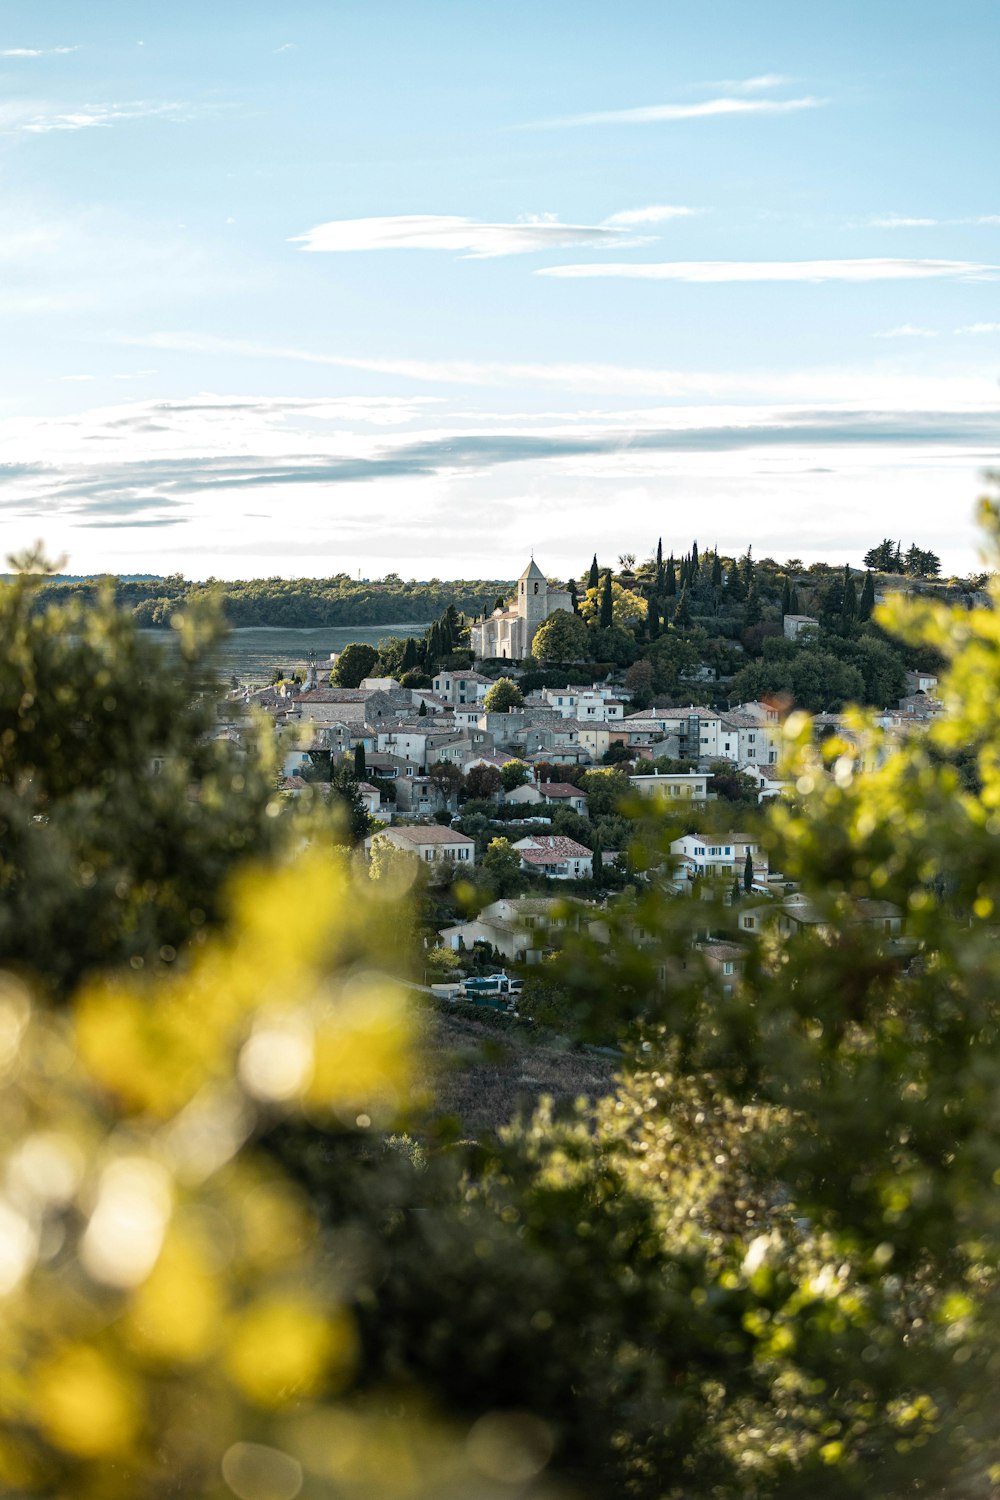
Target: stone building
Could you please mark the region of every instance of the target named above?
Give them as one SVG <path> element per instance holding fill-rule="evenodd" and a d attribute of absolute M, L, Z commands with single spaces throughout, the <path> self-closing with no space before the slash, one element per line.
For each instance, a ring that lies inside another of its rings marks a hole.
<path fill-rule="evenodd" d="M 471 626 L 471 640 L 476 658 L 502 658 L 517 660 L 530 655 L 534 635 L 541 624 L 556 610 L 572 611 L 569 592 L 551 587 L 533 559 L 519 578 L 513 606 L 498 610 Z"/>

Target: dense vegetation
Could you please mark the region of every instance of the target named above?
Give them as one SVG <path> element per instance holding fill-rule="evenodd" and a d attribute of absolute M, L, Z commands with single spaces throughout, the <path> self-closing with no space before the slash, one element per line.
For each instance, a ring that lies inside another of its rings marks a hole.
<path fill-rule="evenodd" d="M 443 612 L 449 605 L 472 616 L 491 609 L 498 593 L 508 591 L 510 584 L 500 581 L 404 581 L 392 573 L 381 581 L 357 581 L 342 573 L 323 579 L 283 579 L 278 577 L 229 582 L 211 579 L 199 584 L 175 574 L 165 578 L 111 578 L 115 603 L 132 611 L 138 625 L 168 629 L 173 616 L 181 609 L 209 600 L 219 607 L 229 626 L 303 627 L 424 623 Z M 94 579 L 49 583 L 40 591 L 38 605 L 95 599 L 102 584 Z"/>
<path fill-rule="evenodd" d="M 4 701 L 2 781 L 9 803 L 37 783 L 46 796 L 26 820 L 0 823 L 0 856 L 26 913 L 37 902 L 33 955 L 75 989 L 70 1014 L 51 1009 L 24 953 L 0 982 L 0 1146 L 4 1158 L 0 1482 L 9 1493 L 159 1500 L 161 1496 L 410 1500 L 577 1496 L 584 1500 L 845 1500 L 861 1497 L 987 1500 L 996 1470 L 998 1092 L 1000 660 L 995 614 L 917 600 L 879 616 L 879 627 L 946 663 L 949 715 L 883 758 L 831 739 L 817 750 L 802 715 L 787 724 L 796 800 L 771 810 L 764 838 L 773 859 L 814 901 L 822 921 L 796 934 L 742 935 L 739 906 L 670 898 L 656 878 L 672 819 L 636 829 L 648 876 L 606 914 L 605 929 L 567 942 L 559 967 L 580 1034 L 618 1035 L 622 1075 L 604 1100 L 557 1115 L 544 1107 L 479 1143 L 433 1112 L 404 977 L 418 933 L 399 862 L 372 877 L 317 825 L 276 817 L 270 843 L 246 812 L 254 864 L 235 879 L 221 925 L 195 921 L 151 962 L 122 943 L 118 888 L 99 877 L 111 865 L 131 891 L 132 830 L 121 827 L 124 795 L 101 820 L 91 805 L 120 781 L 138 802 L 154 781 L 121 683 L 138 664 L 131 621 L 108 613 L 88 650 L 63 648 L 64 616 L 25 617 L 25 583 L 0 595 L 3 655 L 16 661 Z M 246 804 L 243 785 L 198 764 L 199 720 L 187 721 L 172 744 L 221 828 Z M 179 705 L 167 662 L 140 660 L 140 721 L 162 732 Z M 707 931 L 743 944 L 743 981 L 726 991 L 695 944 Z M 857 922 L 859 899 L 893 900 L 906 915 L 901 939 Z M 81 756 L 99 728 L 103 771 L 64 789 L 66 746 Z M 128 921 L 174 908 L 172 885 L 145 876 Z M 211 827 L 197 817 L 172 835 L 197 853 Z M 76 960 L 91 928 L 110 942 Z M 146 836 L 172 826 L 158 802 Z M 977 774 L 970 790 L 959 760 L 972 755 Z M 64 833 L 50 846 L 50 813 Z"/>

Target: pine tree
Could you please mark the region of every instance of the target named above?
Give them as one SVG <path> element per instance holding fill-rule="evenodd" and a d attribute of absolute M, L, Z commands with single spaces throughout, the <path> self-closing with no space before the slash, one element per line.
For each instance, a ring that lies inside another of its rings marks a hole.
<path fill-rule="evenodd" d="M 664 593 L 667 598 L 675 596 L 677 591 L 677 586 L 674 557 L 671 552 L 666 568 L 665 584 Z"/>
<path fill-rule="evenodd" d="M 597 559 L 595 552 L 589 573 L 588 584 L 588 589 L 598 589 L 600 578 Z"/>
<path fill-rule="evenodd" d="M 762 608 L 759 594 L 754 581 L 749 591 L 744 610 L 744 626 L 748 627 L 758 624 L 762 617 Z"/>
<path fill-rule="evenodd" d="M 866 573 L 858 608 L 858 618 L 861 623 L 870 619 L 875 601 L 873 575 L 870 571 Z"/>
<path fill-rule="evenodd" d="M 614 624 L 613 611 L 612 576 L 609 569 L 604 575 L 600 604 L 600 628 L 609 630 Z"/>

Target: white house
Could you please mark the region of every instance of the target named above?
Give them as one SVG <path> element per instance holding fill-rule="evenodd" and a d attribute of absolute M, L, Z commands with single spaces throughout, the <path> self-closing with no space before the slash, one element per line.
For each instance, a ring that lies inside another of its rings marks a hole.
<path fill-rule="evenodd" d="M 722 835 L 688 834 L 673 840 L 670 846 L 680 868 L 690 880 L 698 876 L 719 875 L 742 878 L 748 851 L 751 857 L 754 885 L 765 887 L 769 871 L 767 857 L 761 852 L 759 844 L 747 835 L 739 832 Z"/>
<path fill-rule="evenodd" d="M 377 835 L 403 851 L 411 853 L 423 862 L 430 864 L 446 862 L 471 868 L 475 862 L 475 840 L 455 830 L 437 825 L 421 826 L 396 826 L 388 828 Z M 370 849 L 371 839 L 367 843 Z"/>
<path fill-rule="evenodd" d="M 688 772 L 684 773 L 658 773 L 646 776 L 633 775 L 628 778 L 634 791 L 645 797 L 658 797 L 668 801 L 682 801 L 705 802 L 709 796 L 708 786 L 713 778 L 711 773 Z"/>
<path fill-rule="evenodd" d="M 470 670 L 451 670 L 441 669 L 433 679 L 433 689 L 435 694 L 454 706 L 475 705 L 483 700 L 493 684 L 491 679 Z"/>
<path fill-rule="evenodd" d="M 553 947 L 549 936 L 569 926 L 580 927 L 580 915 L 569 911 L 561 900 L 554 898 L 516 898 L 496 901 L 487 906 L 472 920 L 443 928 L 439 934 L 441 944 L 454 950 L 462 948 L 470 949 L 478 942 L 489 943 L 510 961 L 537 962 Z"/>
<path fill-rule="evenodd" d="M 584 846 L 569 838 L 550 835 L 531 835 L 514 843 L 512 847 L 519 853 L 523 870 L 557 879 L 591 879 L 593 875 L 593 857 L 591 851 Z"/>
<path fill-rule="evenodd" d="M 535 805 L 543 804 L 552 807 L 565 806 L 582 816 L 586 816 L 588 804 L 587 795 L 578 788 L 568 783 L 558 782 L 543 782 L 539 783 L 528 783 L 514 789 L 504 796 L 507 803 Z"/>

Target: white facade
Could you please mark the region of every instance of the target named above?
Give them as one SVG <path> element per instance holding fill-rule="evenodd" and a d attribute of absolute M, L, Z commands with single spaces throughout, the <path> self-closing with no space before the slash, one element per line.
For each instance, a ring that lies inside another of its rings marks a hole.
<path fill-rule="evenodd" d="M 713 779 L 711 773 L 689 773 L 667 773 L 644 776 L 633 775 L 629 778 L 632 789 L 641 795 L 649 797 L 659 797 L 669 801 L 688 801 L 705 802 L 708 797 L 708 784 Z"/>
<path fill-rule="evenodd" d="M 472 650 L 477 658 L 503 658 L 517 661 L 529 655 L 536 630 L 551 614 L 560 609 L 571 611 L 572 605 L 568 592 L 551 588 L 533 559 L 517 582 L 517 592 L 513 606 L 497 611 L 471 627 Z"/>

